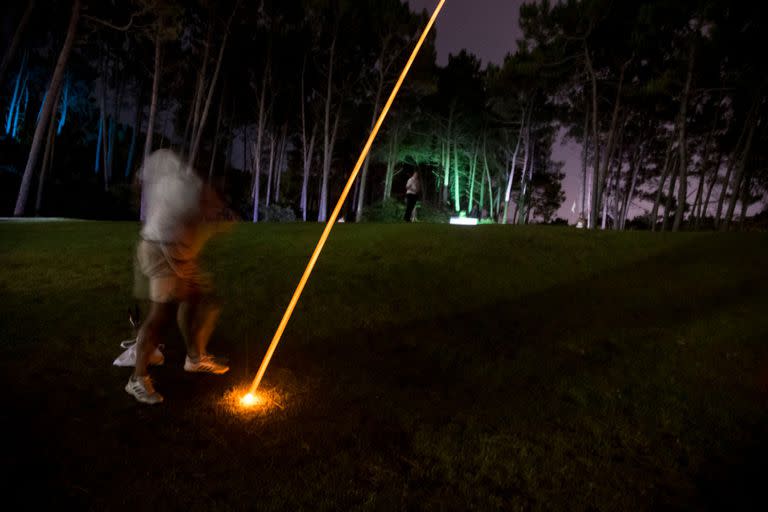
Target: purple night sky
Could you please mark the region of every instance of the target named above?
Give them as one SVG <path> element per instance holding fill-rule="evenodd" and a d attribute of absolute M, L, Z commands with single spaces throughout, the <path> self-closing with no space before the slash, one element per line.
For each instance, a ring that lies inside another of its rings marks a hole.
<path fill-rule="evenodd" d="M 464 48 L 478 56 L 484 63 L 491 62 L 497 64 L 501 64 L 505 56 L 516 49 L 516 41 L 521 35 L 518 20 L 519 8 L 524 0 L 448 0 L 436 23 L 437 35 L 436 40 L 438 63 L 442 65 L 447 64 L 448 54 L 455 54 Z M 579 194 L 580 180 L 579 176 L 581 167 L 580 161 L 581 145 L 572 143 L 562 145 L 557 143 L 553 149 L 553 159 L 565 162 L 564 171 L 566 175 L 563 185 L 566 195 L 566 199 L 557 215 L 574 224 L 579 213 L 571 213 L 571 209 Z M 431 12 L 437 4 L 437 0 L 407 0 L 413 10 L 419 11 L 425 9 Z"/>

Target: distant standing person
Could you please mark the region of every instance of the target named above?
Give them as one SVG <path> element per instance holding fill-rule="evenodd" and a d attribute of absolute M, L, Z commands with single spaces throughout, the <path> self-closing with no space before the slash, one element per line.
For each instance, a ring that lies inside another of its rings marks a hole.
<path fill-rule="evenodd" d="M 411 222 L 412 220 L 414 209 L 418 198 L 421 192 L 421 184 L 418 171 L 414 171 L 412 175 L 408 180 L 406 186 L 406 209 L 404 218 L 405 222 Z"/>
<path fill-rule="evenodd" d="M 155 389 L 147 371 L 150 356 L 158 345 L 167 328 L 177 322 L 187 347 L 184 371 L 223 374 L 230 369 L 218 361 L 205 350 L 219 314 L 219 307 L 213 296 L 212 284 L 198 265 L 198 255 L 210 237 L 224 225 L 212 221 L 215 213 L 222 211 L 223 205 L 217 195 L 171 150 L 157 150 L 147 158 L 142 170 L 143 187 L 145 191 L 147 213 L 137 251 L 137 296 L 150 299 L 150 313 L 138 332 L 135 371 L 124 389 L 140 402 L 154 404 L 162 402 L 163 398 Z"/>

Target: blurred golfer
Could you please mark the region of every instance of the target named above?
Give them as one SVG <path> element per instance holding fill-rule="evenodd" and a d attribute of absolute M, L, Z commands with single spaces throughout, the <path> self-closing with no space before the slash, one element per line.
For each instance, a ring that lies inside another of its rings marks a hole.
<path fill-rule="evenodd" d="M 138 297 L 150 299 L 150 311 L 138 334 L 135 370 L 125 387 L 127 392 L 143 403 L 154 404 L 162 402 L 164 398 L 155 390 L 147 369 L 150 356 L 158 345 L 167 328 L 177 321 L 185 342 L 187 353 L 184 368 L 187 372 L 225 373 L 230 369 L 205 351 L 219 313 L 219 308 L 213 297 L 212 285 L 198 265 L 198 256 L 207 240 L 224 225 L 211 221 L 216 213 L 222 210 L 222 203 L 210 187 L 205 186 L 192 168 L 183 163 L 175 153 L 169 150 L 157 150 L 149 156 L 142 169 L 142 175 L 146 219 L 142 228 L 136 256 L 136 291 Z"/>

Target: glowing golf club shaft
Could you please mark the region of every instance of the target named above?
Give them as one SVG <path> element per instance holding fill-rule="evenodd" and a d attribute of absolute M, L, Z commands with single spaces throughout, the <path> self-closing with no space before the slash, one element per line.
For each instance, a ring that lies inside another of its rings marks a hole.
<path fill-rule="evenodd" d="M 440 0 L 413 51 L 379 116 L 333 211 L 327 222 L 323 232 L 281 320 L 259 369 L 248 392 L 253 394 L 259 386 L 268 365 L 289 320 L 320 254 L 335 223 L 346 198 L 368 154 L 382 124 L 407 75 L 427 36 L 446 0 Z"/>

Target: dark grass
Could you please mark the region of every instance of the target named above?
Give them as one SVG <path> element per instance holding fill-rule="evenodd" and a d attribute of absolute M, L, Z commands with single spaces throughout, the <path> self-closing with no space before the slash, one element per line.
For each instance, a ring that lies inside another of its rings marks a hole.
<path fill-rule="evenodd" d="M 341 225 L 334 231 L 267 374 L 264 384 L 283 393 L 281 406 L 262 417 L 235 416 L 222 405 L 223 394 L 252 377 L 322 227 L 314 225 L 239 226 L 232 235 L 215 242 L 206 256 L 226 306 L 211 349 L 231 357 L 233 372 L 222 378 L 185 374 L 180 368 L 184 353 L 177 335 L 168 338 L 167 364 L 153 373 L 168 402 L 153 408 L 136 404 L 122 389 L 130 371 L 109 366 L 130 331 L 125 311 L 131 304 L 131 268 L 137 225 L 124 223 L 4 224 L 0 224 L 0 370 L 3 398 L 4 447 L 0 452 L 1 478 L 12 500 L 85 509 L 416 510 L 540 510 L 765 509 L 764 469 L 768 461 L 768 344 L 768 236 L 761 234 L 584 233 L 576 230 L 487 226 L 470 229 L 439 225 Z"/>

